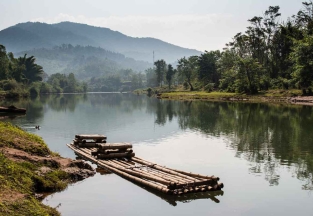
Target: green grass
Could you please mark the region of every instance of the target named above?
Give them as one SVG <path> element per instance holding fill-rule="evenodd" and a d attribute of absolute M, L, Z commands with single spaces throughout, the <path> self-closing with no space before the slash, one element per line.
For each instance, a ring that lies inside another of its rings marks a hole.
<path fill-rule="evenodd" d="M 51 152 L 48 147 L 44 142 L 41 137 L 38 136 L 33 134 L 28 133 L 21 129 L 9 123 L 0 123 L 0 147 L 10 147 L 41 156 L 52 155 L 56 154 L 52 152 Z"/>
<path fill-rule="evenodd" d="M 40 201 L 35 198 L 34 194 L 44 192 L 43 193 L 60 191 L 66 188 L 70 180 L 70 175 L 52 164 L 44 164 L 25 161 L 15 161 L 6 157 L 4 152 L 1 151 L 1 147 L 7 147 L 22 150 L 38 156 L 55 156 L 58 155 L 49 150 L 47 146 L 40 137 L 26 132 L 19 128 L 7 123 L 0 122 L 0 215 L 59 215 L 56 209 L 43 205 Z M 42 166 L 49 166 L 52 171 L 43 174 L 36 171 Z M 9 198 L 10 194 L 14 194 L 13 198 Z"/>
<path fill-rule="evenodd" d="M 176 99 L 201 99 L 205 100 L 205 99 L 209 100 L 228 99 L 232 98 L 236 99 L 240 99 L 259 100 L 268 98 L 269 100 L 274 97 L 286 97 L 301 96 L 303 91 L 295 89 L 291 89 L 293 90 L 271 90 L 259 92 L 258 94 L 253 95 L 241 94 L 237 93 L 217 92 L 194 91 L 179 91 L 165 92 L 161 94 L 161 98 Z"/>

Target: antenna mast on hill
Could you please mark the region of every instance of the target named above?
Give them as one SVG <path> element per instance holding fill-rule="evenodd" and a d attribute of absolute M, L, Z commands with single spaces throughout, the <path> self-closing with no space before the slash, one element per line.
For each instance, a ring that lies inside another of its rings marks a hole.
<path fill-rule="evenodd" d="M 154 54 L 154 50 L 153 53 L 153 65 L 154 63 L 154 56 L 155 58 Z"/>

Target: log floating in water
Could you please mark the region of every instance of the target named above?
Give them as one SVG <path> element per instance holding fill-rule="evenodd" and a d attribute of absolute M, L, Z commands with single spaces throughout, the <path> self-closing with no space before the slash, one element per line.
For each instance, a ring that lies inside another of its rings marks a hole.
<path fill-rule="evenodd" d="M 120 143 L 100 144 L 99 143 L 94 147 L 97 147 L 102 150 L 115 149 L 127 149 L 132 148 L 132 144 L 126 143 Z"/>
<path fill-rule="evenodd" d="M 130 157 L 134 157 L 135 155 L 135 153 L 112 153 L 110 154 L 97 154 L 97 159 L 107 159 L 118 158 L 125 157 L 129 158 Z"/>
<path fill-rule="evenodd" d="M 85 134 L 81 134 L 79 135 L 75 135 L 75 138 L 80 140 L 87 139 L 98 140 L 102 140 L 107 139 L 107 137 L 103 135 L 98 134 L 94 134 L 90 135 L 89 133 L 89 135 Z"/>

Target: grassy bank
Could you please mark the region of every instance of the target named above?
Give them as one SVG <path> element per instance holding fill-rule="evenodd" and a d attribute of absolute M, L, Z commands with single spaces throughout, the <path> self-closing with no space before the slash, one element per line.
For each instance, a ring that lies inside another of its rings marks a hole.
<path fill-rule="evenodd" d="M 235 100 L 250 101 L 282 101 L 287 100 L 292 97 L 302 97 L 302 91 L 297 89 L 287 90 L 273 90 L 263 91 L 253 95 L 236 93 L 220 92 L 191 91 L 173 90 L 169 91 L 164 88 L 155 88 L 150 91 L 152 96 L 157 96 L 162 99 L 185 100 L 232 100 L 237 101 Z M 148 90 L 138 90 L 134 93 L 141 94 L 148 94 Z"/>
<path fill-rule="evenodd" d="M 17 127 L 7 123 L 0 122 L 0 215 L 60 215 L 56 209 L 43 205 L 38 197 L 43 193 L 51 193 L 65 189 L 69 183 L 73 182 L 75 175 L 67 170 L 73 168 L 79 170 L 71 159 L 62 158 L 57 154 L 49 150 L 49 149 L 42 139 L 36 135 L 28 133 Z"/>

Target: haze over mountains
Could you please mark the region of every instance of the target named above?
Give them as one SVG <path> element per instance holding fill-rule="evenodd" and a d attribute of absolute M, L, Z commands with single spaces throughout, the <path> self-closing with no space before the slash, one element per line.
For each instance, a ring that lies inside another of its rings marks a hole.
<path fill-rule="evenodd" d="M 183 48 L 154 38 L 136 38 L 127 36 L 119 32 L 106 28 L 90 26 L 85 24 L 81 24 L 68 22 L 64 22 L 53 24 L 27 22 L 16 25 L 0 31 L 0 44 L 6 45 L 7 51 L 17 53 L 23 51 L 41 48 L 51 48 L 65 44 L 99 47 L 113 52 L 120 53 L 136 60 L 146 61 L 152 63 L 154 50 L 156 59 L 163 59 L 169 63 L 171 63 L 184 56 L 198 55 L 202 52 L 196 50 Z"/>

